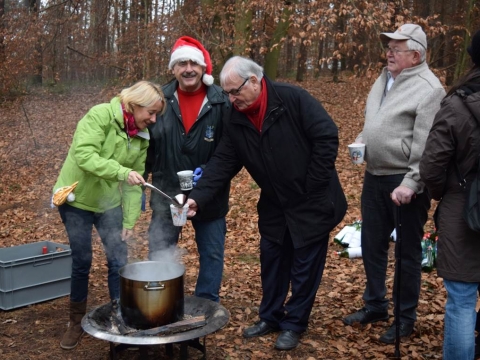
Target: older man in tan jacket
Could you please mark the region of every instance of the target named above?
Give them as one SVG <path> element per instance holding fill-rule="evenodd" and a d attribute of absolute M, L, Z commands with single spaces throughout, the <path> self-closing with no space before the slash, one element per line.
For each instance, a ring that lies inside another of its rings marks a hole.
<path fill-rule="evenodd" d="M 367 281 L 363 297 L 365 304 L 363 308 L 344 318 L 344 323 L 350 325 L 356 322 L 363 324 L 388 320 L 388 303 L 385 281 L 388 260 L 389 236 L 395 226 L 397 206 L 401 206 L 402 231 L 402 242 L 401 255 L 402 267 L 401 282 L 398 287 L 394 283 L 394 300 L 397 288 L 401 296 L 399 301 L 400 311 L 400 336 L 405 337 L 411 335 L 416 319 L 416 310 L 420 292 L 422 251 L 420 243 L 430 204 L 430 196 L 425 190 L 419 174 L 419 163 L 431 125 L 445 92 L 439 80 L 430 70 L 425 60 L 427 45 L 426 35 L 420 26 L 413 24 L 404 24 L 393 33 L 381 33 L 380 38 L 388 44 L 386 49 L 387 65 L 372 87 L 367 100 L 364 129 L 355 142 L 362 142 L 366 144 L 366 158 L 367 163 L 361 200 L 362 224 L 361 240 L 364 265 Z M 381 343 L 394 343 L 396 327 L 392 325 L 380 338 Z"/>

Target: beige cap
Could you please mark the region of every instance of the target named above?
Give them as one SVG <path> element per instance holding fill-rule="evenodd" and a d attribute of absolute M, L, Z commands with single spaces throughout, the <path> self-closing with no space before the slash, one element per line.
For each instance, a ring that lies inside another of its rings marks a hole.
<path fill-rule="evenodd" d="M 412 40 L 418 43 L 427 49 L 427 40 L 426 35 L 423 30 L 419 25 L 413 24 L 404 24 L 397 29 L 394 33 L 381 33 L 379 38 L 383 41 L 387 41 L 391 39 L 396 40 Z"/>

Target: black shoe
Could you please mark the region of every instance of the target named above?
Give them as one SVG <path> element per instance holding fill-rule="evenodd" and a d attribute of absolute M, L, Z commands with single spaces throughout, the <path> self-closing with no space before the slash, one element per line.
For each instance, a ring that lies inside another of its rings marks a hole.
<path fill-rule="evenodd" d="M 247 338 L 255 337 L 264 335 L 277 331 L 276 329 L 268 325 L 265 321 L 261 320 L 260 320 L 252 326 L 245 329 L 244 328 L 243 335 L 246 339 Z"/>
<path fill-rule="evenodd" d="M 348 325 L 352 325 L 352 324 L 357 322 L 361 324 L 365 324 L 388 320 L 389 316 L 387 311 L 381 312 L 376 312 L 369 310 L 364 307 L 358 311 L 354 313 L 349 315 L 343 319 L 344 324 Z"/>
<path fill-rule="evenodd" d="M 395 323 L 391 325 L 391 327 L 380 337 L 379 341 L 384 342 L 382 343 L 392 344 L 395 342 L 396 336 L 396 325 Z M 401 338 L 410 336 L 413 331 L 414 324 L 408 324 L 401 322 L 399 327 L 400 327 L 399 331 L 400 335 Z"/>
<path fill-rule="evenodd" d="M 278 337 L 275 344 L 275 348 L 279 350 L 289 350 L 294 348 L 298 346 L 300 335 L 300 334 L 292 330 L 283 330 Z"/>

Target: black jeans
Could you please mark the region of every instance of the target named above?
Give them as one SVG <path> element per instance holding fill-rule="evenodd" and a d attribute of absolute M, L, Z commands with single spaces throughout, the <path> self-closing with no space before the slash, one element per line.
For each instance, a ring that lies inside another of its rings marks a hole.
<path fill-rule="evenodd" d="M 72 253 L 71 293 L 69 298 L 74 302 L 82 302 L 87 300 L 89 275 L 92 262 L 92 232 L 94 225 L 100 237 L 106 254 L 108 270 L 108 284 L 110 299 L 112 300 L 119 299 L 120 291 L 120 280 L 119 269 L 127 264 L 128 251 L 127 245 L 121 238 L 123 216 L 121 207 L 117 207 L 102 213 L 96 213 L 76 208 L 67 204 L 62 204 L 58 209 L 67 232 Z"/>
<path fill-rule="evenodd" d="M 386 275 L 388 260 L 389 237 L 396 225 L 396 206 L 390 198 L 391 192 L 399 186 L 405 174 L 386 176 L 374 176 L 366 171 L 361 199 L 362 224 L 361 239 L 363 260 L 367 281 L 363 298 L 366 308 L 372 311 L 388 311 L 388 299 L 386 299 Z M 399 288 L 400 294 L 400 321 L 412 325 L 416 320 L 416 310 L 420 293 L 421 279 L 421 262 L 422 258 L 421 241 L 424 231 L 424 225 L 427 219 L 430 206 L 430 197 L 426 191 L 421 194 L 417 194 L 410 204 L 401 206 L 402 235 L 401 255 L 401 283 Z M 394 289 L 393 298 L 396 299 L 396 293 Z"/>

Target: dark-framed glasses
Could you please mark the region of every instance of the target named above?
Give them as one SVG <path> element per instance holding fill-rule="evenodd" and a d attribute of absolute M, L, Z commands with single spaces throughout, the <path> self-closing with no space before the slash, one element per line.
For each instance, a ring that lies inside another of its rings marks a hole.
<path fill-rule="evenodd" d="M 242 89 L 246 83 L 249 79 L 250 78 L 246 78 L 242 84 L 236 89 L 233 89 L 229 91 L 226 91 L 226 92 L 228 95 L 237 96 L 239 95 Z"/>

